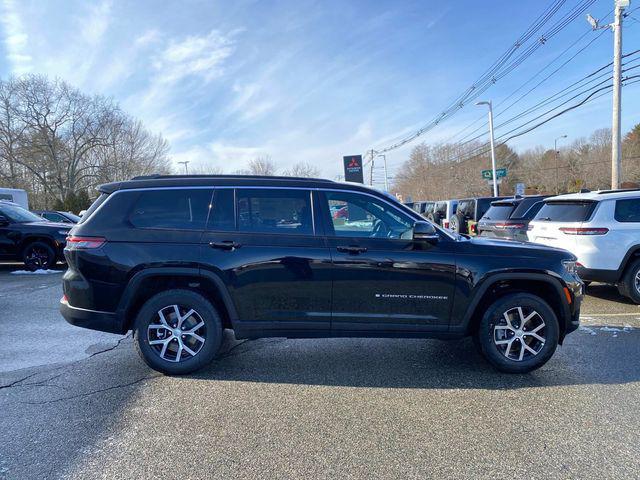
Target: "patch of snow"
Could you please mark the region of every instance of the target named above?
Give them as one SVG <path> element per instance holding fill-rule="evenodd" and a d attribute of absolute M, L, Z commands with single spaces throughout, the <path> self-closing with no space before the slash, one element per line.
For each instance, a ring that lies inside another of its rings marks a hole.
<path fill-rule="evenodd" d="M 34 271 L 24 270 L 15 270 L 17 271 L 12 271 L 11 274 L 22 275 L 39 275 L 54 274 L 63 273 L 63 271 L 61 270 L 38 270 Z"/>
<path fill-rule="evenodd" d="M 593 336 L 597 335 L 597 332 L 592 328 L 584 326 L 580 326 L 579 329 L 580 330 Z"/>

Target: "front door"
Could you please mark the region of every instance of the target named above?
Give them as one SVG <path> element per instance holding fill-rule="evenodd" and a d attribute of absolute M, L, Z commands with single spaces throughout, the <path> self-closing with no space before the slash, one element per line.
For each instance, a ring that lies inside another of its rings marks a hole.
<path fill-rule="evenodd" d="M 454 242 L 445 235 L 436 244 L 412 241 L 412 228 L 415 220 L 390 202 L 370 194 L 328 190 L 320 193 L 320 198 L 333 264 L 333 290 L 332 329 L 339 331 L 401 332 L 446 331 L 449 325 L 450 312 L 453 298 L 455 269 Z"/>
<path fill-rule="evenodd" d="M 326 333 L 330 327 L 331 305 L 331 257 L 313 210 L 312 192 L 308 189 L 266 188 L 216 188 L 202 247 L 202 267 L 220 276 L 227 287 L 238 314 L 234 328 L 239 336 L 255 336 L 309 334 L 314 331 Z"/>

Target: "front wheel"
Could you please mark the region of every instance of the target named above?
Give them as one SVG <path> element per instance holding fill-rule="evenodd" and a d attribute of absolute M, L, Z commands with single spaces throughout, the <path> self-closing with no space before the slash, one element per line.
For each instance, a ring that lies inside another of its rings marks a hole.
<path fill-rule="evenodd" d="M 219 314 L 210 302 L 197 292 L 177 289 L 162 292 L 149 299 L 140 310 L 135 321 L 134 338 L 138 352 L 147 365 L 153 369 L 169 375 L 188 374 L 200 369 L 210 363 L 220 348 L 222 337 L 222 326 Z"/>
<path fill-rule="evenodd" d="M 525 293 L 518 293 L 504 296 L 493 303 L 485 313 L 476 332 L 478 345 L 483 356 L 498 370 L 509 373 L 526 373 L 541 367 L 551 358 L 558 344 L 559 336 L 559 326 L 557 318 L 554 312 L 544 300 L 534 295 Z"/>

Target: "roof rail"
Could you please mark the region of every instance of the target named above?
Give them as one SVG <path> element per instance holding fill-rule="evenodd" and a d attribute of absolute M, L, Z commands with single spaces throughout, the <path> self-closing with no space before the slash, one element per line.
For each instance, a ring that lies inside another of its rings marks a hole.
<path fill-rule="evenodd" d="M 627 192 L 640 191 L 640 188 L 630 188 L 626 189 L 619 189 L 603 190 L 596 192 L 599 194 L 605 194 L 623 192 Z"/>
<path fill-rule="evenodd" d="M 313 181 L 332 183 L 336 183 L 330 179 L 316 178 L 283 176 L 253 175 L 242 175 L 244 174 L 230 175 L 174 175 L 152 174 L 150 175 L 144 175 L 131 178 L 131 180 L 141 180 L 164 179 L 205 179 L 209 178 L 214 179 L 249 179 L 272 180 Z"/>

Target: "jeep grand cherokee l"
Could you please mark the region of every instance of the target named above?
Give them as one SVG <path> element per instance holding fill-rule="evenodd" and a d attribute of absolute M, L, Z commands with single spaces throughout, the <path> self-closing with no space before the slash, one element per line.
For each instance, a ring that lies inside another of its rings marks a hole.
<path fill-rule="evenodd" d="M 186 374 L 209 364 L 220 347 L 223 328 L 233 329 L 237 338 L 284 337 L 353 337 L 454 338 L 473 336 L 481 352 L 496 368 L 508 372 L 526 372 L 544 365 L 567 334 L 578 327 L 582 285 L 575 272 L 575 256 L 563 250 L 530 244 L 468 238 L 436 228 L 411 209 L 380 192 L 361 186 L 316 179 L 236 176 L 151 176 L 100 186 L 100 197 L 70 234 L 65 252 L 69 267 L 63 278 L 62 314 L 68 322 L 83 327 L 117 333 L 134 332 L 135 346 L 149 367 L 168 374 Z M 337 206 L 343 215 L 332 214 Z"/>

